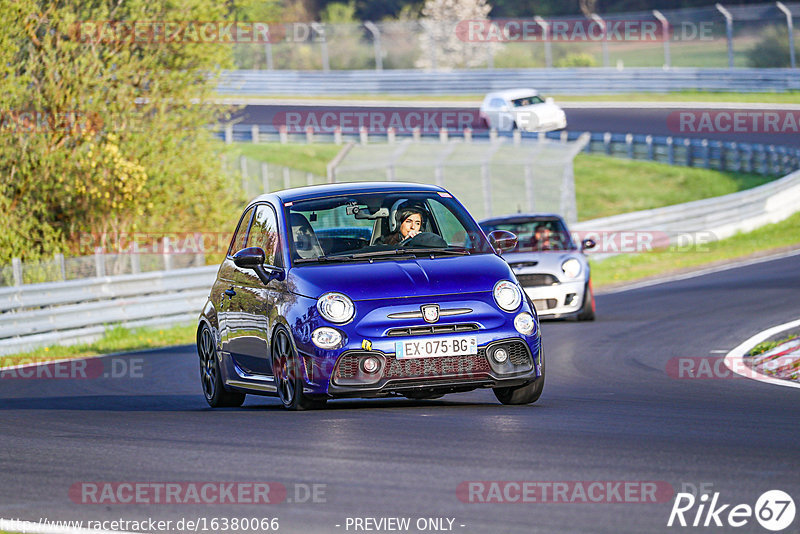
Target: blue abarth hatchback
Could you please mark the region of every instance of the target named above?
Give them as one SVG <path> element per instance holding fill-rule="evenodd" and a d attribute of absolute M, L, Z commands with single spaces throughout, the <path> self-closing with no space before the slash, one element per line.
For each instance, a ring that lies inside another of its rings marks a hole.
<path fill-rule="evenodd" d="M 543 388 L 545 367 L 537 314 L 500 253 L 516 246 L 516 235 L 500 229 L 486 236 L 464 207 L 447 191 L 437 186 L 383 182 L 324 185 L 288 190 L 260 196 L 245 208 L 200 318 L 197 336 L 201 381 L 206 400 L 213 407 L 242 405 L 246 394 L 277 395 L 286 408 L 295 410 L 322 407 L 329 398 L 403 396 L 414 399 L 436 398 L 448 393 L 490 387 L 503 404 L 527 404 L 538 400 Z"/>

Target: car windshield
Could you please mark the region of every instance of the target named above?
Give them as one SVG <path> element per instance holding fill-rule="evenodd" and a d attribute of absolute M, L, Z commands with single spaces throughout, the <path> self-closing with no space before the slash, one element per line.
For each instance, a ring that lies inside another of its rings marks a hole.
<path fill-rule="evenodd" d="M 350 261 L 388 259 L 425 255 L 431 257 L 491 253 L 492 249 L 480 229 L 462 206 L 446 192 L 381 192 L 324 197 L 287 203 L 286 208 L 290 248 L 294 263 L 318 263 L 332 261 Z"/>
<path fill-rule="evenodd" d="M 572 250 L 576 248 L 564 223 L 559 218 L 538 218 L 534 219 L 521 219 L 488 224 L 482 224 L 483 229 L 488 233 L 495 230 L 503 230 L 512 232 L 518 236 L 518 245 L 513 252 L 522 252 L 562 250 Z"/>
<path fill-rule="evenodd" d="M 544 100 L 538 96 L 534 95 L 525 97 L 512 100 L 512 104 L 516 107 L 521 107 L 528 106 L 536 104 L 540 104 L 544 102 Z"/>

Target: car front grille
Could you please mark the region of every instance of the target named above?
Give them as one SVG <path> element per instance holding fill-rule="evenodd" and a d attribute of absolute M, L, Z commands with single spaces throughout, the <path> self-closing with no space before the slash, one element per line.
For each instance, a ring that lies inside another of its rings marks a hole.
<path fill-rule="evenodd" d="M 516 274 L 517 278 L 521 286 L 525 287 L 546 286 L 550 286 L 559 284 L 559 280 L 554 276 L 549 274 L 535 273 L 533 274 Z"/>
<path fill-rule="evenodd" d="M 557 299 L 534 299 L 533 302 L 535 308 L 536 308 L 537 312 L 544 311 L 557 307 Z"/>
<path fill-rule="evenodd" d="M 479 326 L 474 323 L 462 323 L 458 324 L 444 324 L 428 325 L 393 328 L 386 333 L 390 337 L 426 335 L 433 334 L 452 333 L 467 332 L 479 330 Z"/>
<path fill-rule="evenodd" d="M 444 377 L 472 378 L 476 375 L 486 376 L 491 370 L 485 354 L 485 349 L 480 348 L 477 355 L 448 356 L 442 357 L 397 360 L 393 355 L 388 356 L 384 374 L 384 378 L 391 380 Z"/>

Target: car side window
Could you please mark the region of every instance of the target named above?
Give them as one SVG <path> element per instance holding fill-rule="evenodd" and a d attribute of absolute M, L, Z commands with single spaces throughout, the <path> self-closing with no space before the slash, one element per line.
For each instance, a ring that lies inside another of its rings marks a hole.
<path fill-rule="evenodd" d="M 259 247 L 263 249 L 265 253 L 265 264 L 279 267 L 281 263 L 277 217 L 273 208 L 267 204 L 259 204 L 256 209 L 247 243 L 247 247 Z"/>
<path fill-rule="evenodd" d="M 246 246 L 248 231 L 254 208 L 250 207 L 243 215 L 240 221 L 231 243 L 230 247 L 228 251 L 228 256 L 231 256 Z"/>
<path fill-rule="evenodd" d="M 445 206 L 439 202 L 434 201 L 429 203 L 442 237 L 446 241 L 449 246 L 465 246 L 466 235 L 463 226 L 452 212 Z"/>

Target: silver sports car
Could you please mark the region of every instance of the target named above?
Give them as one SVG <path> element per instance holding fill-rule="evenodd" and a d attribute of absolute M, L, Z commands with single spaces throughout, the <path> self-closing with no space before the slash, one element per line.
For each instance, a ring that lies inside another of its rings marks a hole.
<path fill-rule="evenodd" d="M 595 242 L 590 239 L 583 240 L 579 245 L 574 242 L 563 219 L 557 214 L 516 214 L 483 220 L 479 224 L 486 233 L 496 230 L 510 231 L 518 236 L 518 246 L 502 255 L 512 268 L 520 284 L 533 302 L 539 316 L 543 318 L 573 318 L 579 320 L 595 320 L 595 304 L 592 289 L 589 264 L 582 251 L 595 247 Z"/>

